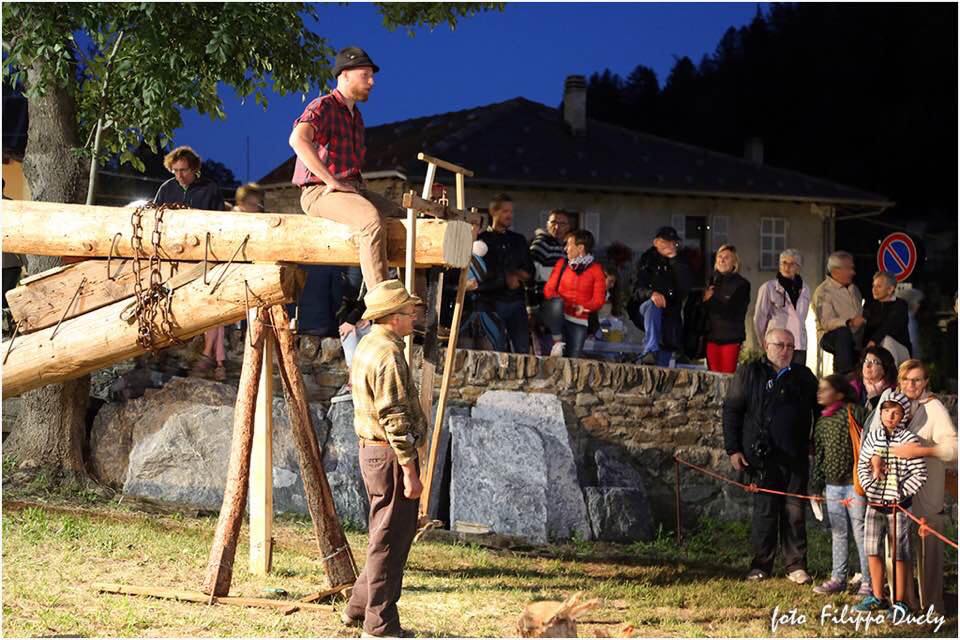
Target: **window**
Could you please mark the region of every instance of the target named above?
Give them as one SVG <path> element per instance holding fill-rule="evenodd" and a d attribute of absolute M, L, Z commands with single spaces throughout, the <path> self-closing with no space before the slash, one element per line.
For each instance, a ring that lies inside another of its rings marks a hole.
<path fill-rule="evenodd" d="M 711 249 L 715 252 L 722 246 L 729 243 L 728 236 L 729 217 L 724 215 L 714 215 L 712 218 L 712 223 L 710 227 L 711 237 Z"/>
<path fill-rule="evenodd" d="M 779 267 L 779 255 L 786 247 L 786 218 L 762 217 L 761 221 L 760 240 L 760 270 L 776 271 Z"/>

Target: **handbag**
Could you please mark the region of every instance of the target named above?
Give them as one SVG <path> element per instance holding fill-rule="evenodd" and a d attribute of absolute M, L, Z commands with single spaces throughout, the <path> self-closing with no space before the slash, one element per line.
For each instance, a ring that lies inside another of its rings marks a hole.
<path fill-rule="evenodd" d="M 860 482 L 857 470 L 862 441 L 862 427 L 854 418 L 851 405 L 848 404 L 847 408 L 848 426 L 849 433 L 851 440 L 854 461 L 853 466 L 853 484 L 855 493 L 862 497 L 866 495 Z"/>

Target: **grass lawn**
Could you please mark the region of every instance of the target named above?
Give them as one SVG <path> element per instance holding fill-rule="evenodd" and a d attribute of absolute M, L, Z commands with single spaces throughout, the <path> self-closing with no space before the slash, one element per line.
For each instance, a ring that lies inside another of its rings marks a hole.
<path fill-rule="evenodd" d="M 881 624 L 857 631 L 852 624 L 820 626 L 821 606 L 854 604 L 854 596 L 823 598 L 780 577 L 763 583 L 743 583 L 749 549 L 746 525 L 706 523 L 678 550 L 667 532 L 651 543 L 624 546 L 578 543 L 551 547 L 538 555 L 492 550 L 470 545 L 421 541 L 411 551 L 400 608 L 403 623 L 421 636 L 513 636 L 522 607 L 534 599 L 561 599 L 578 590 L 603 601 L 580 625 L 580 636 L 614 634 L 627 623 L 641 636 L 933 636 L 933 626 Z M 199 590 L 216 518 L 151 514 L 84 496 L 15 496 L 5 491 L 3 511 L 3 636 L 358 636 L 358 632 L 341 627 L 335 614 L 300 611 L 286 616 L 274 610 L 195 604 L 139 597 L 97 594 L 91 585 L 102 582 Z M 274 573 L 264 578 L 247 572 L 247 539 L 242 539 L 230 595 L 270 598 L 268 589 L 282 588 L 290 599 L 304 596 L 326 586 L 308 519 L 279 518 L 275 524 Z M 829 572 L 829 534 L 819 529 L 810 532 L 810 568 L 820 580 Z M 783 611 L 795 607 L 808 618 L 804 625 L 782 626 L 771 634 L 771 613 L 776 605 Z M 353 532 L 348 535 L 359 564 L 363 562 L 366 536 Z M 957 638 L 956 614 L 934 635 Z M 948 584 L 956 582 L 956 555 L 949 563 Z"/>

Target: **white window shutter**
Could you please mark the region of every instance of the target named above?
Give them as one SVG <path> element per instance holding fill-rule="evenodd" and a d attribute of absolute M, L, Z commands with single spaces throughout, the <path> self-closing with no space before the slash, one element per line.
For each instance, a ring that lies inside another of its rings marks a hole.
<path fill-rule="evenodd" d="M 593 212 L 587 212 L 583 214 L 584 217 L 583 228 L 591 233 L 594 238 L 595 247 L 600 246 L 600 217 L 599 213 Z"/>
<path fill-rule="evenodd" d="M 683 240 L 686 238 L 686 215 L 675 214 L 671 216 L 671 226 L 676 230 L 679 237 Z"/>

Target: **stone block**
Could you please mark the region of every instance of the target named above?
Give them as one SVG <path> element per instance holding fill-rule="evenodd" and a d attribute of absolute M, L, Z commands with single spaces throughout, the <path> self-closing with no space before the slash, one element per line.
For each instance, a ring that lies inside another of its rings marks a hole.
<path fill-rule="evenodd" d="M 585 487 L 584 492 L 592 530 L 593 537 L 598 540 L 613 542 L 630 542 L 640 540 L 648 541 L 653 539 L 654 530 L 650 507 L 645 492 L 634 489 L 615 487 Z"/>

